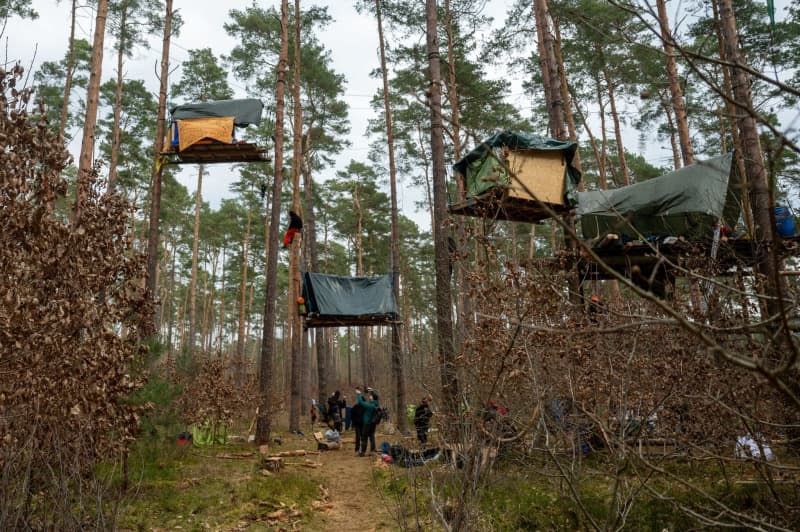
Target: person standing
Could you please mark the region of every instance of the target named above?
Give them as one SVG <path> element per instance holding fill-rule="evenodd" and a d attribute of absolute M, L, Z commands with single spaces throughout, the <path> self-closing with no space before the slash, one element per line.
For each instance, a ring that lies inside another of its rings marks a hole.
<path fill-rule="evenodd" d="M 359 395 L 357 395 L 357 400 L 350 410 L 352 427 L 355 435 L 355 452 L 357 456 L 360 452 L 360 445 L 363 422 L 364 409 L 358 401 Z"/>
<path fill-rule="evenodd" d="M 378 408 L 378 402 L 371 393 L 367 393 L 366 399 L 362 394 L 360 389 L 356 387 L 356 394 L 357 402 L 363 407 L 362 424 L 362 429 L 360 439 L 360 443 L 359 456 L 365 456 L 368 439 L 370 446 L 370 452 L 375 452 L 376 445 L 375 440 L 375 423 L 373 423 L 373 419 L 376 408 Z"/>
<path fill-rule="evenodd" d="M 337 390 L 327 398 L 327 409 L 331 428 L 341 433 L 342 431 L 341 407 L 340 400 L 341 395 L 339 390 Z"/>
<path fill-rule="evenodd" d="M 430 421 L 433 415 L 429 405 L 430 397 L 426 395 L 422 400 L 420 405 L 416 407 L 414 417 L 414 423 L 416 430 L 419 443 L 423 446 L 427 443 L 427 435 L 430 425 Z"/>

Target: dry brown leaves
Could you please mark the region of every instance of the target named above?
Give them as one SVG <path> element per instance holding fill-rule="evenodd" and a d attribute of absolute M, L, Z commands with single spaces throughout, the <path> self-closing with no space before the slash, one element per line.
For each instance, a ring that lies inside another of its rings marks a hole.
<path fill-rule="evenodd" d="M 32 471 L 34 479 L 54 463 L 67 464 L 67 470 L 89 468 L 97 459 L 121 452 L 136 434 L 141 409 L 126 400 L 144 382 L 136 367 L 142 354 L 137 317 L 148 310 L 144 287 L 145 258 L 133 249 L 132 237 L 126 232 L 131 208 L 123 196 L 104 194 L 96 171 L 84 178 L 88 192 L 79 220 L 64 208 L 68 184 L 62 175 L 71 157 L 48 128 L 41 109 L 29 116 L 27 105 L 31 92 L 17 89 L 15 81 L 23 75 L 20 67 L 0 74 L 0 290 L 0 465 L 13 469 L 15 458 L 32 462 L 21 471 Z M 31 480 L 25 473 L 19 478 Z"/>

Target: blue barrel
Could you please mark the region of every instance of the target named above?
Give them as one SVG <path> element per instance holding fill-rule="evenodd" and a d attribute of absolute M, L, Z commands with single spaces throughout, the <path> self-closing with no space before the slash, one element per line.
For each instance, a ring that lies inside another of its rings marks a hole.
<path fill-rule="evenodd" d="M 776 229 L 780 237 L 787 238 L 795 236 L 795 226 L 794 221 L 788 208 L 780 206 L 775 206 L 774 211 L 776 222 Z"/>

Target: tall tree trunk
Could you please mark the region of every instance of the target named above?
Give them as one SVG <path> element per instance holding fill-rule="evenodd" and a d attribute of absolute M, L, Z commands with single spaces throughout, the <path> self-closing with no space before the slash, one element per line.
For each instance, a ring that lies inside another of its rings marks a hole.
<path fill-rule="evenodd" d="M 444 9 L 448 56 L 448 80 L 446 85 L 450 107 L 450 123 L 452 131 L 453 149 L 453 160 L 460 160 L 462 151 L 458 83 L 456 76 L 456 66 L 457 60 L 455 51 L 453 14 L 450 0 L 445 0 Z M 473 318 L 472 302 L 469 296 L 470 291 L 469 280 L 469 261 L 463 261 L 455 271 L 456 293 L 456 336 L 459 347 L 466 340 L 469 333 L 474 329 Z M 455 225 L 455 231 L 459 249 L 466 245 L 467 238 L 463 223 L 471 223 L 466 219 L 462 219 L 460 223 Z M 465 185 L 462 179 L 456 179 L 458 201 L 464 201 L 466 197 Z"/>
<path fill-rule="evenodd" d="M 561 40 L 560 27 L 557 20 L 553 18 L 553 27 L 555 33 L 553 47 L 555 59 L 560 77 L 560 83 L 561 95 L 568 133 L 570 140 L 577 142 L 578 140 L 569 87 L 563 56 L 561 44 Z M 578 170 L 581 170 L 580 152 L 577 149 L 572 163 Z M 584 186 L 582 178 L 579 184 L 579 190 L 583 190 Z"/>
<path fill-rule="evenodd" d="M 247 288 L 248 266 L 249 247 L 251 224 L 251 218 L 249 209 L 248 207 L 246 229 L 242 245 L 242 258 L 240 288 L 238 325 L 237 344 L 235 368 L 235 381 L 240 388 L 244 382 L 244 370 L 246 327 L 246 304 Z"/>
<path fill-rule="evenodd" d="M 305 207 L 304 212 L 304 226 L 307 236 L 304 240 L 309 259 L 310 271 L 319 273 L 319 255 L 316 237 L 316 218 L 314 210 L 313 193 L 314 184 L 311 173 L 311 156 L 310 135 L 306 133 L 304 146 L 303 169 Z M 327 396 L 329 384 L 328 379 L 328 345 L 325 341 L 322 328 L 314 328 L 314 345 L 316 350 L 317 374 L 317 400 L 323 405 Z"/>
<path fill-rule="evenodd" d="M 391 205 L 391 260 L 392 288 L 396 305 L 400 305 L 400 260 L 399 243 L 400 239 L 397 200 L 397 171 L 395 158 L 392 114 L 390 104 L 388 74 L 387 69 L 381 7 L 381 0 L 375 0 L 378 29 L 379 43 L 383 89 L 383 98 L 386 128 L 389 165 Z M 405 392 L 403 366 L 403 360 L 398 319 L 395 319 L 391 327 L 391 368 L 395 392 L 394 396 L 397 427 L 401 432 L 406 430 L 406 417 L 402 415 L 405 403 Z M 454 130 L 454 138 L 458 138 L 458 116 L 456 103 Z M 445 3 L 449 6 L 449 0 Z"/>
<path fill-rule="evenodd" d="M 163 149 L 167 92 L 169 67 L 169 52 L 172 29 L 173 7 L 173 0 L 166 0 L 166 6 L 160 70 L 160 78 L 159 99 L 156 131 L 154 145 L 154 161 L 151 176 L 151 208 L 149 220 L 149 232 L 147 252 L 148 261 L 147 266 L 147 288 L 152 298 L 156 293 L 156 274 L 158 249 L 162 167 L 160 156 Z M 154 308 L 153 328 L 157 331 L 159 326 L 156 321 L 157 309 Z"/>
<path fill-rule="evenodd" d="M 537 39 L 540 46 L 540 54 L 547 73 L 546 79 L 549 83 L 549 88 L 546 93 L 550 99 L 547 101 L 548 117 L 548 127 L 551 137 L 560 140 L 566 140 L 568 135 L 566 128 L 562 82 L 562 77 L 559 73 L 559 66 L 556 56 L 554 38 L 548 27 L 547 21 L 549 17 L 547 0 L 534 0 L 533 5 L 537 28 L 537 33 L 542 33 L 541 37 Z M 568 252 L 566 266 L 568 273 L 569 296 L 571 302 L 576 305 L 580 304 L 580 278 L 575 257 L 577 245 L 565 230 L 564 235 L 564 243 Z M 575 227 L 575 217 L 568 213 L 564 218 L 565 223 L 574 231 Z"/>
<path fill-rule="evenodd" d="M 665 0 L 656 0 L 659 18 L 661 34 L 665 55 L 667 78 L 668 78 L 670 94 L 680 141 L 681 152 L 684 166 L 694 164 L 693 148 L 689 129 L 685 103 L 678 75 L 672 36 L 670 30 Z"/>
<path fill-rule="evenodd" d="M 751 235 L 755 234 L 754 229 L 752 212 L 748 195 L 749 187 L 749 179 L 746 169 L 742 149 L 737 149 L 734 153 L 734 158 L 740 177 L 742 209 L 746 232 Z M 726 96 L 725 101 L 732 140 L 734 147 L 742 146 L 738 126 L 735 120 L 737 113 L 733 98 L 733 90 L 730 69 L 723 67 L 722 70 L 724 91 Z M 719 48 L 720 58 L 724 60 L 730 60 L 726 54 L 725 44 L 722 31 L 722 25 L 719 14 L 719 8 L 716 1 L 711 1 Z"/>
<path fill-rule="evenodd" d="M 190 299 L 189 326 L 189 339 L 188 348 L 189 358 L 193 357 L 196 343 L 195 338 L 197 330 L 196 301 L 196 290 L 198 270 L 200 230 L 200 224 L 202 204 L 202 182 L 204 171 L 204 165 L 200 164 L 198 169 L 197 186 L 195 196 L 195 206 L 192 249 L 192 259 L 190 277 L 189 295 Z M 247 232 L 249 236 L 250 215 L 248 209 L 248 223 Z"/>
<path fill-rule="evenodd" d="M 222 355 L 222 351 L 225 323 L 226 304 L 225 297 L 225 254 L 226 249 L 224 246 L 222 250 L 221 273 L 220 306 L 219 309 L 219 323 L 217 341 L 217 349 L 221 357 Z"/>
<path fill-rule="evenodd" d="M 445 224 L 447 215 L 446 178 L 444 158 L 443 127 L 441 109 L 441 76 L 438 34 L 438 23 L 437 2 L 433 0 L 426 0 L 426 23 L 427 49 L 429 61 L 429 98 L 431 121 L 431 149 L 433 188 L 433 211 L 434 223 L 437 325 L 439 361 L 441 370 L 442 392 L 446 414 L 453 420 L 457 419 L 459 387 L 455 361 L 452 320 L 449 253 Z"/>
<path fill-rule="evenodd" d="M 675 133 L 676 130 L 673 118 L 673 111 L 666 101 L 662 99 L 661 103 L 665 116 L 669 130 L 669 136 L 671 148 L 673 156 L 673 164 L 675 171 L 683 167 L 679 142 L 676 138 Z"/>
<path fill-rule="evenodd" d="M 297 299 L 299 295 L 300 277 L 300 256 L 302 237 L 302 232 L 292 241 L 290 255 L 289 298 L 288 304 L 291 336 L 291 373 L 289 430 L 294 431 L 300 431 L 300 417 L 302 393 L 300 389 L 304 358 L 302 342 L 303 337 L 300 316 L 297 311 Z M 300 0 L 294 0 L 294 56 L 292 94 L 293 106 L 293 147 L 292 170 L 292 203 L 293 209 L 297 214 L 302 212 L 300 201 L 300 168 L 302 157 L 302 132 L 301 71 L 300 52 L 301 48 L 300 33 Z"/>
<path fill-rule="evenodd" d="M 614 88 L 614 82 L 607 66 L 604 66 L 603 71 L 610 108 L 611 116 L 614 127 L 615 141 L 616 141 L 619 166 L 622 175 L 623 181 L 626 186 L 631 184 L 629 170 L 627 165 L 619 115 L 616 105 L 616 96 Z"/>
<path fill-rule="evenodd" d="M 275 309 L 277 297 L 277 244 L 279 236 L 280 214 L 280 202 L 283 178 L 282 172 L 283 157 L 285 93 L 285 79 L 288 60 L 288 0 L 281 0 L 281 38 L 280 53 L 277 68 L 275 124 L 275 156 L 274 161 L 275 177 L 272 189 L 272 209 L 270 215 L 269 238 L 266 244 L 266 267 L 267 285 L 265 299 L 264 320 L 259 378 L 259 412 L 257 418 L 256 443 L 263 444 L 270 440 L 271 422 L 271 411 L 270 394 L 272 393 L 273 363 L 275 352 Z"/>
<path fill-rule="evenodd" d="M 64 141 L 69 111 L 69 104 L 75 65 L 75 32 L 76 22 L 77 0 L 72 0 L 71 15 L 71 25 L 68 49 L 62 107 L 60 115 L 58 137 L 60 142 Z"/>
<path fill-rule="evenodd" d="M 107 192 L 112 194 L 115 189 L 117 178 L 117 169 L 118 165 L 121 134 L 121 120 L 123 87 L 124 81 L 123 69 L 125 48 L 127 45 L 126 40 L 127 4 L 124 5 L 120 18 L 120 29 L 117 58 L 117 77 L 115 91 L 115 101 L 113 113 L 112 139 L 109 166 Z"/>
<path fill-rule="evenodd" d="M 733 91 L 737 107 L 736 114 L 740 136 L 741 148 L 744 158 L 749 186 L 749 197 L 752 211 L 758 254 L 758 270 L 764 276 L 767 296 L 766 305 L 770 317 L 777 315 L 782 309 L 779 286 L 777 262 L 774 258 L 773 224 L 772 223 L 770 193 L 756 122 L 752 114 L 752 96 L 749 76 L 746 70 L 740 67 L 746 66 L 746 60 L 738 42 L 737 28 L 731 0 L 719 0 L 719 11 L 726 58 L 734 65 L 731 72 Z"/>
<path fill-rule="evenodd" d="M 92 171 L 100 85 L 102 76 L 103 49 L 108 7 L 108 0 L 98 0 L 92 51 L 92 63 L 87 92 L 86 110 L 84 119 L 82 140 L 78 166 L 76 199 L 75 208 L 75 220 L 80 218 L 82 207 L 88 193 L 89 177 Z"/>

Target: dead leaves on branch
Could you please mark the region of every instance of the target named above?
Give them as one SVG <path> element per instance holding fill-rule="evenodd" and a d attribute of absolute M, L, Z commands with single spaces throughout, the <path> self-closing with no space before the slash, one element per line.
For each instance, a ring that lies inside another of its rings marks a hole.
<path fill-rule="evenodd" d="M 14 87 L 22 72 L 20 67 L 9 72 L 0 71 L 0 254 L 0 454 L 0 461 L 4 466 L 20 446 L 27 446 L 34 464 L 44 466 L 57 457 L 77 467 L 90 467 L 97 459 L 122 451 L 137 432 L 141 409 L 126 400 L 144 381 L 136 368 L 142 354 L 137 317 L 149 310 L 144 288 L 145 258 L 136 252 L 126 231 L 131 210 L 126 199 L 118 195 L 105 195 L 96 171 L 86 178 L 87 199 L 78 221 L 60 210 L 68 187 L 62 174 L 71 157 L 47 126 L 42 110 L 31 116 L 27 109 L 31 91 Z"/>

